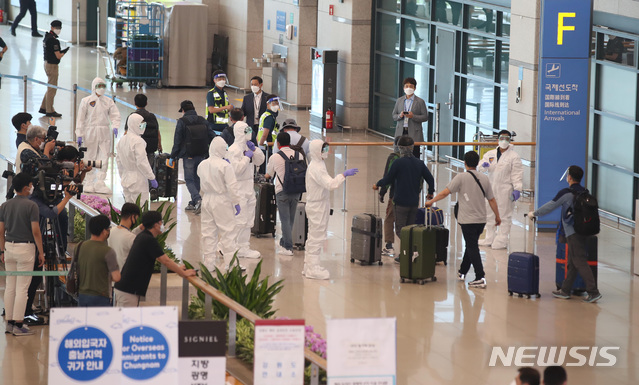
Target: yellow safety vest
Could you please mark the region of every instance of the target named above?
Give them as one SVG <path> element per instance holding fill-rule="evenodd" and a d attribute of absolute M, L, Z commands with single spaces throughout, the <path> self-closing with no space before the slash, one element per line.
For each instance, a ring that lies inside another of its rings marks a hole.
<path fill-rule="evenodd" d="M 264 128 L 264 123 L 266 118 L 273 115 L 272 114 L 269 110 L 266 110 L 261 116 L 259 121 L 259 125 L 257 137 L 257 142 L 259 143 L 263 134 Z M 270 132 L 272 139 L 269 141 L 267 137 L 266 143 L 267 142 L 271 142 L 275 142 L 280 128 L 279 124 L 274 116 L 275 124 L 275 125 L 271 133 Z"/>
<path fill-rule="evenodd" d="M 228 94 L 224 92 L 224 100 L 216 88 L 212 88 L 209 92 L 213 92 L 214 100 L 214 107 L 220 108 L 229 105 Z M 229 113 L 228 109 L 218 113 L 212 114 L 214 124 L 229 124 Z M 206 104 L 206 117 L 209 121 L 209 111 L 208 98 Z"/>

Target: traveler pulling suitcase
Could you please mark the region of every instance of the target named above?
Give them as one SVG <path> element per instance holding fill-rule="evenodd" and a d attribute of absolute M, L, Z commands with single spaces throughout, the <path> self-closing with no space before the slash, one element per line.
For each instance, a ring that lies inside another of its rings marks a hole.
<path fill-rule="evenodd" d="M 256 195 L 256 206 L 254 226 L 251 231 L 257 237 L 267 234 L 271 234 L 275 237 L 276 208 L 275 191 L 275 186 L 270 183 L 255 183 L 254 188 Z"/>
<path fill-rule="evenodd" d="M 300 250 L 304 250 L 307 237 L 308 233 L 308 219 L 306 215 L 305 206 L 305 202 L 298 202 L 296 210 L 295 219 L 293 224 L 292 231 L 293 246 Z"/>
<path fill-rule="evenodd" d="M 447 266 L 447 257 L 448 251 L 447 249 L 449 241 L 449 230 L 444 227 L 444 217 L 443 210 L 436 207 L 427 207 L 425 208 L 419 208 L 416 217 L 416 224 L 426 224 L 432 226 L 436 231 L 436 262 L 442 262 Z"/>
<path fill-rule="evenodd" d="M 556 260 L 556 285 L 558 290 L 561 289 L 563 282 L 567 276 L 568 250 L 568 244 L 560 242 L 559 230 L 558 230 L 556 239 L 557 243 Z M 598 274 L 598 239 L 595 235 L 587 238 L 588 263 L 593 273 L 594 278 L 596 283 Z M 572 290 L 573 293 L 578 295 L 586 292 L 586 285 L 581 276 L 577 273 L 577 277 L 573 285 Z"/>
<path fill-rule="evenodd" d="M 431 226 L 415 225 L 402 227 L 400 235 L 400 279 L 402 283 L 409 281 L 423 285 L 427 279 L 437 280 L 435 276 L 437 228 Z"/>
<path fill-rule="evenodd" d="M 382 243 L 382 219 L 379 215 L 379 202 L 374 196 L 374 202 L 376 214 L 359 214 L 354 216 L 352 220 L 351 253 L 351 264 L 358 260 L 363 265 L 370 265 L 375 263 L 382 265 L 381 257 Z"/>
<path fill-rule="evenodd" d="M 539 287 L 539 256 L 526 252 L 527 242 L 527 230 L 525 230 L 524 237 L 524 252 L 514 252 L 509 255 L 508 264 L 508 274 L 507 278 L 509 295 L 518 294 L 519 298 L 525 296 L 530 299 L 533 294 L 540 298 Z M 524 214 L 525 219 L 528 214 Z"/>
<path fill-rule="evenodd" d="M 177 158 L 174 160 L 173 167 L 169 167 L 166 161 L 170 158 L 170 154 L 164 153 L 159 153 L 155 155 L 154 162 L 153 171 L 156 177 L 156 181 L 159 183 L 155 193 L 151 188 L 151 200 L 153 201 L 159 198 L 177 198 L 178 178 L 178 166 L 179 162 Z"/>

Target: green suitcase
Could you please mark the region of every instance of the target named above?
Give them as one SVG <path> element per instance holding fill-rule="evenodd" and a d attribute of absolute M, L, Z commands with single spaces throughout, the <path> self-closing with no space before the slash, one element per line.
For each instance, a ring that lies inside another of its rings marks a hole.
<path fill-rule="evenodd" d="M 436 229 L 430 226 L 418 225 L 412 225 L 401 228 L 400 236 L 401 243 L 400 248 L 400 276 L 402 284 L 407 281 L 415 283 L 424 284 L 428 278 L 436 282 L 435 272 L 436 258 Z"/>

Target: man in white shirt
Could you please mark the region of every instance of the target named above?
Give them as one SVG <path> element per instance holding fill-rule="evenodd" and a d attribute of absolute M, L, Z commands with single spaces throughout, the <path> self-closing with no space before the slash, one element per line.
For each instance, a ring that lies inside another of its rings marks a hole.
<path fill-rule="evenodd" d="M 110 236 L 108 239 L 108 246 L 115 250 L 118 264 L 121 271 L 125 263 L 134 240 L 137 234 L 131 230 L 137 221 L 140 215 L 140 210 L 138 206 L 132 203 L 126 203 L 122 206 L 120 224 L 116 227 L 111 229 Z"/>
<path fill-rule="evenodd" d="M 297 125 L 296 121 L 293 119 L 286 119 L 282 125 L 281 130 L 288 133 L 290 137 L 290 147 L 297 151 L 301 151 L 302 155 L 307 159 L 307 155 L 309 151 L 309 145 L 310 141 L 305 137 L 300 134 L 301 127 Z M 279 151 L 279 143 L 275 142 L 273 152 L 275 153 Z"/>
<path fill-rule="evenodd" d="M 282 235 L 280 240 L 278 254 L 292 256 L 293 250 L 292 229 L 294 222 L 297 205 L 300 199 L 301 195 L 305 190 L 305 182 L 301 177 L 298 184 L 291 180 L 286 180 L 287 160 L 296 163 L 296 165 L 304 168 L 304 175 L 306 168 L 306 163 L 305 159 L 300 152 L 290 148 L 291 139 L 289 133 L 282 132 L 277 135 L 277 140 L 280 150 L 272 154 L 267 164 L 266 174 L 265 178 L 275 177 L 275 187 L 276 201 L 281 223 Z"/>

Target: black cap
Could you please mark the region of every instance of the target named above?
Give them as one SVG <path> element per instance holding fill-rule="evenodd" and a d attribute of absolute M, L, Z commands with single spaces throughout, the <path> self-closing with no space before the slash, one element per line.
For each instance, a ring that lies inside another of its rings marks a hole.
<path fill-rule="evenodd" d="M 183 102 L 182 100 L 180 107 L 179 112 L 182 112 L 191 110 L 195 110 L 193 103 L 189 100 L 184 100 Z"/>
<path fill-rule="evenodd" d="M 295 120 L 296 119 L 286 119 L 283 124 L 282 127 L 282 129 L 292 128 L 299 132 L 301 128 L 297 124 Z"/>
<path fill-rule="evenodd" d="M 50 25 L 51 25 L 52 28 L 58 27 L 59 28 L 63 27 L 62 26 L 62 22 L 59 20 L 55 20 L 53 21 L 52 21 Z"/>

